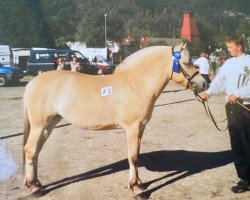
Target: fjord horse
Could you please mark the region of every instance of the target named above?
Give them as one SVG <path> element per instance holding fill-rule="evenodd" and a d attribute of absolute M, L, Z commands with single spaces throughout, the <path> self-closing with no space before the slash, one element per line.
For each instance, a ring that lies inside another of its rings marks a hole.
<path fill-rule="evenodd" d="M 165 46 L 148 47 L 137 52 L 128 57 L 117 68 L 114 74 L 103 76 L 96 76 L 60 70 L 42 73 L 28 83 L 25 90 L 24 97 L 25 120 L 24 135 L 24 157 L 25 185 L 30 188 L 33 194 L 42 191 L 42 186 L 37 177 L 37 170 L 38 156 L 46 140 L 49 136 L 56 125 L 63 118 L 73 125 L 86 129 L 104 130 L 113 129 L 119 126 L 125 129 L 127 136 L 129 171 L 129 186 L 135 194 L 142 193 L 141 181 L 138 175 L 137 161 L 143 132 L 151 117 L 155 102 L 169 81 L 171 79 L 180 84 L 191 87 L 193 82 L 197 87 L 202 88 L 205 81 L 193 66 L 187 66 L 190 60 L 189 52 L 182 43 L 174 48 Z M 178 73 L 173 71 L 173 51 L 180 52 L 181 56 L 179 62 L 182 72 Z"/>

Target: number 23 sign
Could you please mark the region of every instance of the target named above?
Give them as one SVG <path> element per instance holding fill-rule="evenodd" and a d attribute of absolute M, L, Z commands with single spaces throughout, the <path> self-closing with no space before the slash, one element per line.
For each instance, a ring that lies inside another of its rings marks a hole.
<path fill-rule="evenodd" d="M 101 88 L 101 96 L 108 96 L 112 94 L 112 87 L 105 87 Z"/>

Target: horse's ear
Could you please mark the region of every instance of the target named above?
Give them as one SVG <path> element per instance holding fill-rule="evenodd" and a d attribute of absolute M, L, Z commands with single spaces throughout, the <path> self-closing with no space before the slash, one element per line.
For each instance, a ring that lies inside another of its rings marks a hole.
<path fill-rule="evenodd" d="M 182 41 L 179 47 L 181 51 L 183 48 L 184 43 Z"/>
<path fill-rule="evenodd" d="M 175 46 L 174 49 L 176 51 L 181 51 L 183 47 L 183 42 L 179 43 L 181 44 Z"/>
<path fill-rule="evenodd" d="M 182 49 L 186 49 L 187 45 L 187 43 L 184 43 L 183 47 L 182 45 Z"/>

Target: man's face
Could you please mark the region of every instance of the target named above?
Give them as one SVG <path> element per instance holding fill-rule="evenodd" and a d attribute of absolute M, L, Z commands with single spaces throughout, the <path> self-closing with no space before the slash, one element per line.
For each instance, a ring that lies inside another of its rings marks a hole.
<path fill-rule="evenodd" d="M 242 49 L 241 45 L 238 45 L 233 42 L 227 42 L 226 44 L 228 51 L 231 56 L 236 57 L 240 56 L 242 53 Z"/>

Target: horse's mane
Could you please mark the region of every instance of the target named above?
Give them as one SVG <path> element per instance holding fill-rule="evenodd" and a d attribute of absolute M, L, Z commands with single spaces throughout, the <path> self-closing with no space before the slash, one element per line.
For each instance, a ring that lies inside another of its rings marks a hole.
<path fill-rule="evenodd" d="M 118 65 L 122 68 L 127 67 L 125 68 L 135 66 L 140 63 L 143 62 L 148 59 L 152 56 L 159 53 L 164 51 L 165 50 L 166 50 L 166 54 L 168 49 L 173 48 L 170 46 L 152 46 L 140 50 L 132 54 L 126 58 L 123 62 Z"/>

